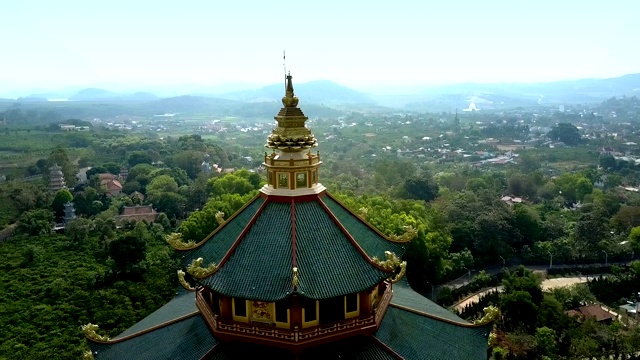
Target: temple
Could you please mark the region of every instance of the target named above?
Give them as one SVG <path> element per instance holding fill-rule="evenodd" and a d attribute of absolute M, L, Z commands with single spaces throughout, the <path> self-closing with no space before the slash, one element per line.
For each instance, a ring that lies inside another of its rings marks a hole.
<path fill-rule="evenodd" d="M 275 118 L 277 125 L 267 140 L 264 164 L 267 174 L 267 182 L 256 197 L 227 219 L 218 212 L 219 227 L 200 242 L 183 242 L 179 234 L 172 234 L 167 240 L 180 253 L 185 271 L 178 271 L 179 280 L 184 287 L 173 300 L 113 339 L 98 335 L 96 325 L 87 324 L 83 328 L 92 351 L 85 356 L 96 359 L 465 359 L 486 359 L 491 323 L 471 324 L 412 290 L 404 278 L 406 263 L 401 260 L 407 245 L 417 233 L 408 226 L 405 234 L 388 237 L 379 232 L 333 197 L 319 181 L 321 161 L 319 153 L 310 151 L 318 145 L 315 137 L 305 125 L 307 118 L 298 106 L 290 73 L 286 78 L 286 93 L 282 100 L 283 107 Z"/>

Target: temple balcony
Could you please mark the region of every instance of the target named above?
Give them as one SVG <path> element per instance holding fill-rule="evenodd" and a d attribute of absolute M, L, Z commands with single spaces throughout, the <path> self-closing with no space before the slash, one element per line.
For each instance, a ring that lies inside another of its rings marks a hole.
<path fill-rule="evenodd" d="M 317 325 L 310 326 L 302 320 L 304 316 L 301 312 L 301 308 L 294 305 L 290 310 L 291 319 L 289 327 L 283 327 L 279 324 L 258 319 L 252 320 L 249 316 L 247 322 L 237 321 L 232 318 L 225 319 L 217 312 L 225 307 L 223 301 L 217 301 L 208 294 L 206 289 L 199 288 L 196 294 L 196 304 L 208 326 L 216 338 L 226 341 L 236 340 L 261 343 L 267 345 L 288 348 L 295 352 L 308 347 L 343 338 L 359 335 L 369 335 L 376 332 L 385 314 L 392 297 L 392 286 L 386 282 L 372 290 L 380 294 L 376 296 L 369 296 L 372 294 L 359 294 L 360 299 L 371 299 L 370 305 L 359 307 L 361 311 L 359 315 L 351 318 L 325 323 L 317 320 Z"/>
<path fill-rule="evenodd" d="M 314 154 L 310 153 L 305 154 L 306 159 L 296 159 L 292 158 L 288 159 L 283 159 L 272 154 L 268 155 L 265 154 L 264 160 L 264 164 L 268 166 L 277 167 L 298 167 L 310 166 L 320 164 L 320 158 L 319 153 Z"/>

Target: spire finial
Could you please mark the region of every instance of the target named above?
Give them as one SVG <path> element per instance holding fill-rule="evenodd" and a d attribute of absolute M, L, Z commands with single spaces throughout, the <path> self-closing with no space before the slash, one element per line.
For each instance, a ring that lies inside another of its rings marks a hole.
<path fill-rule="evenodd" d="M 286 92 L 287 84 L 287 78 L 286 61 L 286 57 L 285 50 L 283 50 L 283 65 L 285 81 L 285 90 Z"/>
<path fill-rule="evenodd" d="M 298 98 L 294 95 L 294 91 L 292 83 L 292 77 L 289 71 L 286 76 L 286 84 L 285 95 L 282 99 L 282 102 L 285 107 L 296 107 L 298 103 Z"/>

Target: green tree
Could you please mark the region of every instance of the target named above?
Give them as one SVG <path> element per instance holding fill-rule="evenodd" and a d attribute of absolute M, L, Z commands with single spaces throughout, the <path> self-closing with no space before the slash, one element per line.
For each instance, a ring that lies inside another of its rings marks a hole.
<path fill-rule="evenodd" d="M 52 211 L 45 209 L 35 209 L 24 212 L 19 218 L 16 232 L 24 234 L 36 236 L 37 235 L 45 235 L 53 233 L 54 219 L 54 215 Z"/>
<path fill-rule="evenodd" d="M 436 198 L 438 194 L 438 186 L 436 182 L 429 176 L 423 176 L 421 177 L 410 177 L 404 181 L 404 189 L 409 196 L 414 199 L 421 200 L 428 202 Z"/>
<path fill-rule="evenodd" d="M 619 209 L 615 215 L 611 218 L 610 222 L 613 227 L 620 232 L 628 233 L 634 227 L 640 226 L 640 206 L 634 206 L 622 205 Z"/>
<path fill-rule="evenodd" d="M 87 240 L 90 234 L 93 229 L 93 223 L 91 220 L 84 218 L 75 218 L 65 225 L 65 233 L 69 238 L 72 241 L 76 243 L 83 242 Z"/>
<path fill-rule="evenodd" d="M 504 292 L 505 294 L 517 291 L 525 291 L 531 295 L 531 299 L 536 306 L 540 304 L 543 298 L 542 288 L 541 290 L 540 280 L 532 271 L 520 266 L 515 270 L 506 272 L 503 280 Z"/>
<path fill-rule="evenodd" d="M 152 157 L 147 152 L 143 151 L 133 151 L 129 156 L 127 161 L 130 167 L 134 167 L 135 165 L 142 164 L 151 164 L 153 161 Z"/>
<path fill-rule="evenodd" d="M 210 199 L 206 204 L 202 210 L 193 212 L 186 220 L 181 223 L 180 230 L 185 241 L 192 240 L 198 242 L 202 241 L 205 237 L 217 228 L 218 224 L 215 217 L 216 213 L 220 211 L 224 213 L 226 218 L 232 215 L 251 199 L 255 196 L 254 191 L 243 196 L 236 194 L 224 194 L 218 197 Z"/>
<path fill-rule="evenodd" d="M 107 200 L 105 195 L 99 193 L 95 188 L 91 187 L 87 187 L 81 192 L 76 194 L 74 201 L 75 207 L 78 214 L 89 216 L 89 217 L 94 216 L 106 209 Z"/>
<path fill-rule="evenodd" d="M 64 215 L 64 208 L 66 203 L 73 201 L 73 197 L 70 191 L 66 189 L 62 189 L 57 191 L 52 202 L 51 206 L 57 218 L 62 218 Z"/>
<path fill-rule="evenodd" d="M 526 153 L 520 156 L 518 163 L 519 168 L 520 168 L 523 173 L 530 173 L 539 169 L 541 166 L 539 159 L 530 154 Z"/>
<path fill-rule="evenodd" d="M 538 354 L 544 356 L 551 356 L 555 355 L 557 351 L 557 347 L 555 331 L 547 327 L 536 328 L 535 338 L 536 342 L 536 346 Z"/>
<path fill-rule="evenodd" d="M 201 171 L 201 167 L 200 166 L 204 158 L 204 153 L 199 151 L 190 150 L 186 150 L 177 153 L 170 158 L 168 162 L 170 166 L 179 168 L 185 171 L 188 176 L 194 180 Z"/>
<path fill-rule="evenodd" d="M 169 192 L 155 192 L 149 195 L 150 200 L 158 211 L 163 212 L 170 218 L 178 218 L 182 217 L 184 211 L 185 205 L 187 201 L 185 197 L 177 193 Z"/>
<path fill-rule="evenodd" d="M 567 320 L 563 306 L 554 296 L 545 294 L 541 303 L 540 304 L 537 316 L 537 327 L 547 327 L 557 331 L 559 331 L 566 326 Z"/>
<path fill-rule="evenodd" d="M 513 331 L 517 329 L 522 328 L 530 332 L 535 328 L 536 316 L 537 310 L 538 308 L 533 301 L 531 295 L 525 291 L 511 291 L 513 292 L 504 293 L 501 299 L 500 306 L 500 310 L 502 314 L 502 320 L 505 330 L 509 331 Z"/>
<path fill-rule="evenodd" d="M 178 184 L 173 178 L 168 175 L 161 175 L 154 178 L 147 186 L 146 191 L 147 189 L 147 194 L 151 195 L 155 193 L 168 193 L 166 192 L 177 193 L 178 191 Z"/>
<path fill-rule="evenodd" d="M 556 141 L 560 141 L 564 143 L 569 146 L 576 146 L 580 144 L 582 140 L 579 132 L 577 128 L 573 125 L 569 123 L 559 123 L 547 134 L 549 138 Z"/>
<path fill-rule="evenodd" d="M 172 168 L 168 168 L 156 169 L 149 173 L 149 178 L 153 179 L 159 176 L 163 175 L 167 175 L 174 179 L 179 186 L 183 186 L 191 184 L 191 180 L 188 175 L 183 169 L 176 167 Z"/>
<path fill-rule="evenodd" d="M 600 157 L 599 162 L 600 167 L 604 169 L 605 170 L 612 170 L 616 169 L 617 166 L 615 157 L 611 155 L 604 155 Z"/>
<path fill-rule="evenodd" d="M 565 173 L 555 179 L 555 185 L 561 196 L 565 199 L 567 203 L 572 204 L 583 200 L 584 196 L 593 192 L 593 185 L 587 178 L 580 174 Z"/>
<path fill-rule="evenodd" d="M 237 194 L 243 196 L 257 188 L 248 179 L 236 174 L 228 174 L 217 178 L 213 178 L 208 181 L 208 186 L 210 190 L 210 196 L 215 197 L 225 194 Z"/>
<path fill-rule="evenodd" d="M 122 273 L 127 274 L 139 270 L 139 264 L 145 257 L 145 240 L 141 237 L 131 233 L 129 233 L 118 237 L 109 243 L 109 256 L 114 262 L 116 267 L 116 271 Z"/>
<path fill-rule="evenodd" d="M 640 226 L 639 226 L 632 228 L 629 234 L 628 239 L 634 251 L 640 253 Z"/>

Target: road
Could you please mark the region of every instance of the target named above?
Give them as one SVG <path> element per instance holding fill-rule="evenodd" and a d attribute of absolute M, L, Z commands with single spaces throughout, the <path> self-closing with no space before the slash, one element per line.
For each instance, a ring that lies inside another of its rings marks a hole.
<path fill-rule="evenodd" d="M 573 277 L 557 278 L 547 279 L 541 282 L 541 286 L 543 291 L 547 291 L 553 288 L 569 286 L 580 283 L 584 283 L 591 279 L 595 277 L 585 277 Z M 462 310 L 468 305 L 479 301 L 479 299 L 487 293 L 497 290 L 502 291 L 504 286 L 499 286 L 497 287 L 491 288 L 475 294 L 465 299 L 458 303 L 454 304 L 451 308 L 457 310 Z"/>

